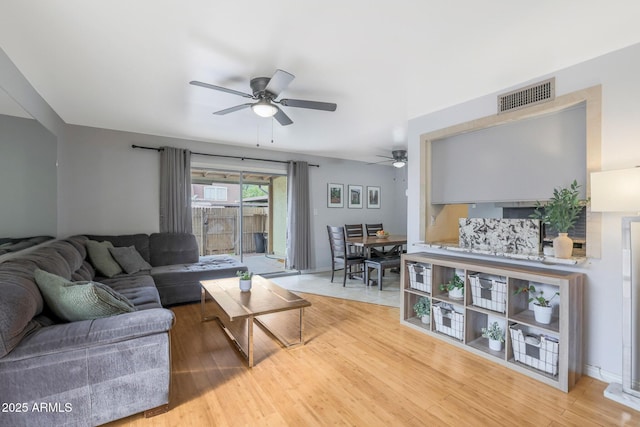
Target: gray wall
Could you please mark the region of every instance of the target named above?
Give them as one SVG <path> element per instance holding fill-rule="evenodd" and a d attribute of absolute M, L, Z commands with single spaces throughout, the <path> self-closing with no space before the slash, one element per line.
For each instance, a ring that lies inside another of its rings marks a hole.
<path fill-rule="evenodd" d="M 63 133 L 65 125 L 63 121 L 30 84 L 1 48 L 0 50 L 0 92 L 6 93 L 8 100 L 16 105 L 16 110 L 22 110 L 36 120 L 3 115 L 0 130 L 0 236 L 24 237 L 42 234 L 57 235 L 57 137 Z"/>
<path fill-rule="evenodd" d="M 57 192 L 56 163 L 57 153 L 56 138 L 35 120 L 4 115 L 0 116 L 0 237 L 23 237 L 39 235 L 57 235 Z"/>
<path fill-rule="evenodd" d="M 640 43 L 558 71 L 552 74 L 534 77 L 528 82 L 522 82 L 520 87 L 552 77 L 556 77 L 556 97 L 600 84 L 602 88 L 602 170 L 622 169 L 640 164 L 640 145 L 637 140 L 640 133 L 640 105 L 637 101 L 640 91 Z M 603 213 L 602 219 L 601 259 L 591 259 L 578 266 L 556 266 L 555 268 L 579 271 L 587 275 L 584 291 L 584 319 L 582 323 L 584 334 L 584 354 L 585 371 L 587 375 L 607 381 L 620 381 L 622 361 L 622 319 L 621 315 L 622 293 L 622 262 L 621 217 L 630 213 Z M 420 196 L 427 188 L 420 181 L 420 168 L 418 154 L 420 150 L 420 135 L 487 116 L 496 114 L 496 98 L 499 93 L 494 93 L 436 112 L 412 119 L 408 125 L 409 147 L 408 239 L 410 243 L 425 240 L 420 230 Z M 518 87 L 512 87 L 498 92 L 503 93 Z M 410 245 L 410 250 L 417 251 L 421 249 Z"/>
<path fill-rule="evenodd" d="M 303 160 L 321 167 L 310 167 L 310 175 L 313 270 L 326 270 L 331 265 L 326 225 L 343 225 L 347 223 L 381 222 L 393 233 L 406 233 L 406 169 L 396 169 L 390 166 L 372 165 L 351 161 L 235 146 L 68 125 L 64 137 L 59 143 L 59 210 L 58 232 L 62 236 L 79 233 L 112 234 L 145 232 L 149 233 L 158 231 L 159 179 L 159 156 L 157 152 L 130 148 L 132 144 L 156 147 L 164 145 L 190 149 L 195 152 L 286 160 Z M 327 208 L 327 185 L 329 183 L 353 184 L 381 187 L 381 209 Z M 283 164 L 262 162 L 238 161 L 193 155 L 192 162 L 198 165 L 214 168 L 251 170 L 281 173 L 285 170 Z"/>

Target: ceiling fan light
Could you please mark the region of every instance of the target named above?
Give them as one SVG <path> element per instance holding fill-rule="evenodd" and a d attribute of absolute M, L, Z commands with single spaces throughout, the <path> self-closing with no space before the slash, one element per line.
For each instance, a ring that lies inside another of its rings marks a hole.
<path fill-rule="evenodd" d="M 405 166 L 406 162 L 401 160 L 397 160 L 392 163 L 393 166 L 397 168 L 401 168 Z"/>
<path fill-rule="evenodd" d="M 258 116 L 267 118 L 273 116 L 277 113 L 278 109 L 277 107 L 266 100 L 263 99 L 256 103 L 251 106 L 252 109 Z"/>

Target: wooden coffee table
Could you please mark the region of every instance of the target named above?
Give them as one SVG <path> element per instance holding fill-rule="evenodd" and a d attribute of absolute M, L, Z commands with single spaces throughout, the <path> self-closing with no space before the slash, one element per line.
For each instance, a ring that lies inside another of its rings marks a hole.
<path fill-rule="evenodd" d="M 252 276 L 252 289 L 248 292 L 241 292 L 239 288 L 239 279 L 235 278 L 201 281 L 201 313 L 202 321 L 216 320 L 221 327 L 247 361 L 250 368 L 254 365 L 254 359 L 253 352 L 254 346 L 253 327 L 254 321 L 284 346 L 288 348 L 304 344 L 303 325 L 304 307 L 312 306 L 310 302 L 291 292 L 260 276 Z M 291 342 L 257 317 L 290 310 L 299 310 L 299 340 Z M 205 308 L 207 297 L 214 302 L 215 314 L 207 315 Z M 242 346 L 243 339 L 247 340 Z"/>

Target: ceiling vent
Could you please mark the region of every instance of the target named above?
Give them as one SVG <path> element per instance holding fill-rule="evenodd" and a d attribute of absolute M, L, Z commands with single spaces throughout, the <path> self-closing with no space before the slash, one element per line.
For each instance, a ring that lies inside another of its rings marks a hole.
<path fill-rule="evenodd" d="M 547 80 L 519 89 L 498 96 L 497 102 L 498 104 L 498 114 L 515 110 L 550 101 L 555 98 L 555 77 Z"/>

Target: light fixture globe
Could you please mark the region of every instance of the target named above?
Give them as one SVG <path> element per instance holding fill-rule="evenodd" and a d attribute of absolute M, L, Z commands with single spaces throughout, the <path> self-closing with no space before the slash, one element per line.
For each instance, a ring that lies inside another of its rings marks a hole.
<path fill-rule="evenodd" d="M 266 99 L 262 99 L 251 106 L 252 109 L 258 116 L 266 118 L 274 116 L 278 112 L 278 107 L 272 104 Z"/>
<path fill-rule="evenodd" d="M 391 164 L 396 168 L 401 168 L 405 166 L 406 162 L 405 161 L 397 160 L 399 161 L 395 161 Z"/>

